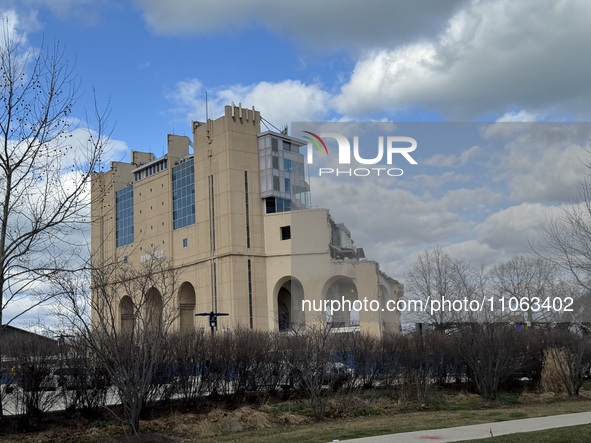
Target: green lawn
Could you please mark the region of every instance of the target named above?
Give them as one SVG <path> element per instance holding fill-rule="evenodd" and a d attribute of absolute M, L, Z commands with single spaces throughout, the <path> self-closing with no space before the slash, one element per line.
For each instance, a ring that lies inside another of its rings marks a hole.
<path fill-rule="evenodd" d="M 538 404 L 514 405 L 501 404 L 497 407 L 480 409 L 462 409 L 460 403 L 448 410 L 426 410 L 418 412 L 385 411 L 382 415 L 363 416 L 342 420 L 329 420 L 319 423 L 311 423 L 293 427 L 277 428 L 249 431 L 206 439 L 199 440 L 210 443 L 219 442 L 270 443 L 280 441 L 284 443 L 311 442 L 323 442 L 394 433 L 468 425 L 482 423 L 570 413 L 591 411 L 591 401 L 567 401 L 561 402 Z M 591 442 L 591 438 L 582 440 Z"/>
<path fill-rule="evenodd" d="M 442 394 L 427 404 L 398 401 L 385 395 L 371 392 L 356 396 L 347 395 L 332 397 L 327 414 L 329 418 L 321 422 L 312 421 L 308 403 L 299 401 L 284 402 L 267 404 L 257 409 L 245 407 L 232 411 L 217 409 L 206 415 L 190 413 L 168 413 L 152 420 L 142 422 L 142 431 L 176 438 L 184 443 L 201 442 L 282 443 L 323 442 L 361 437 L 535 417 L 591 411 L 591 396 L 584 395 L 577 399 L 571 400 L 558 397 L 504 395 L 496 402 L 487 402 L 475 395 L 453 395 Z M 112 441 L 112 437 L 124 434 L 123 428 L 112 421 L 92 422 L 73 428 L 61 427 L 58 421 L 44 431 L 25 434 L 10 434 L 0 437 L 3 443 L 57 442 L 64 443 L 102 443 Z M 591 426 L 581 426 L 527 434 L 527 440 L 538 442 L 564 442 L 591 441 Z M 524 436 L 511 440 L 494 439 L 501 442 L 523 441 Z M 154 442 L 167 441 L 150 439 Z"/>
<path fill-rule="evenodd" d="M 521 443 L 525 441 L 540 443 L 586 443 L 591 442 L 591 425 L 581 425 L 547 430 L 501 436 L 476 440 L 470 440 L 469 443 Z"/>

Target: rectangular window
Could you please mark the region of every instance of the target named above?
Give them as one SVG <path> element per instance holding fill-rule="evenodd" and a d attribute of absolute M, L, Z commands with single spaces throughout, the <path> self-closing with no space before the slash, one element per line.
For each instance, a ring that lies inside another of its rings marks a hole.
<path fill-rule="evenodd" d="M 265 198 L 265 213 L 270 214 L 270 213 L 287 212 L 291 211 L 291 200 L 289 199 L 278 198 L 273 197 Z"/>
<path fill-rule="evenodd" d="M 187 248 L 188 246 L 188 240 L 187 238 L 183 238 L 182 242 L 183 248 Z"/>
<path fill-rule="evenodd" d="M 287 212 L 291 211 L 291 200 L 287 199 L 280 198 L 276 198 L 276 212 Z"/>
<path fill-rule="evenodd" d="M 277 212 L 276 209 L 276 200 L 274 197 L 270 197 L 265 199 L 265 205 L 266 213 L 268 214 Z"/>
<path fill-rule="evenodd" d="M 280 178 L 277 176 L 273 176 L 273 190 L 276 191 L 280 191 Z"/>
<path fill-rule="evenodd" d="M 291 239 L 291 227 L 289 226 L 284 226 L 280 228 L 281 240 L 287 240 Z"/>
<path fill-rule="evenodd" d="M 271 141 L 272 152 L 278 152 L 278 139 L 274 138 L 272 138 Z"/>
<path fill-rule="evenodd" d="M 272 168 L 275 169 L 279 169 L 279 158 L 277 156 L 273 156 L 272 159 Z"/>
<path fill-rule="evenodd" d="M 194 166 L 193 157 L 188 160 L 173 167 L 172 172 L 173 225 L 174 230 L 190 225 L 195 224 L 195 183 Z"/>
<path fill-rule="evenodd" d="M 283 150 L 291 151 L 291 143 L 287 141 L 284 140 L 283 143 Z"/>
<path fill-rule="evenodd" d="M 211 304 L 214 312 L 217 312 L 217 267 L 215 262 L 213 262 L 211 266 L 211 290 L 212 304 Z"/>
<path fill-rule="evenodd" d="M 210 175 L 208 178 L 209 196 L 209 205 L 210 227 L 210 248 L 211 252 L 214 252 L 216 248 L 216 244 L 215 239 L 216 238 L 215 231 L 215 210 L 214 187 L 214 176 Z"/>
<path fill-rule="evenodd" d="M 246 234 L 246 238 L 247 248 L 250 248 L 250 234 L 249 211 L 249 199 L 248 172 L 244 170 L 244 179 L 245 201 L 245 214 Z"/>
<path fill-rule="evenodd" d="M 134 210 L 133 187 L 133 183 L 132 183 L 116 192 L 116 246 L 119 247 L 129 244 L 134 242 Z"/>
<path fill-rule="evenodd" d="M 303 208 L 308 208 L 310 204 L 310 192 L 305 187 L 294 185 L 293 188 L 293 195 L 294 193 L 296 199 Z"/>
<path fill-rule="evenodd" d="M 292 171 L 292 160 L 290 159 L 284 159 L 284 170 L 289 173 L 293 172 Z"/>
<path fill-rule="evenodd" d="M 291 182 L 289 178 L 285 178 L 284 181 L 284 192 L 286 193 L 290 193 L 291 191 Z"/>
<path fill-rule="evenodd" d="M 248 289 L 249 309 L 250 327 L 252 330 L 254 326 L 253 323 L 253 304 L 252 281 L 252 272 L 251 261 L 252 260 L 248 259 L 247 267 L 248 279 Z"/>

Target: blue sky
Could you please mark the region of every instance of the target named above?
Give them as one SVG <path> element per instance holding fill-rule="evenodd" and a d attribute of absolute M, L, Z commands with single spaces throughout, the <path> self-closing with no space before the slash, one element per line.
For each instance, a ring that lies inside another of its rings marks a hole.
<path fill-rule="evenodd" d="M 35 49 L 58 38 L 67 58 L 76 61 L 75 70 L 82 84 L 77 116 L 84 120 L 84 107 L 91 108 L 93 87 L 102 106 L 110 100 L 114 144 L 113 159 L 127 161 L 129 148 L 162 154 L 168 133 L 190 135 L 190 121 L 205 119 L 205 92 L 208 91 L 210 116 L 219 117 L 223 106 L 233 101 L 257 108 L 267 120 L 279 127 L 295 121 L 360 122 L 364 121 L 443 122 L 443 126 L 405 126 L 428 141 L 416 148 L 418 164 L 397 181 L 312 179 L 314 205 L 329 207 L 335 219 L 346 224 L 369 258 L 378 259 L 387 273 L 403 281 L 404 268 L 421 249 L 440 245 L 459 256 L 485 266 L 529 250 L 528 242 L 539 234 L 540 223 L 576 198 L 576 187 L 585 174 L 580 160 L 587 157 L 588 126 L 552 126 L 549 122 L 589 122 L 591 59 L 589 55 L 591 3 L 586 0 L 465 0 L 368 1 L 340 0 L 281 2 L 274 0 L 140 0 L 119 2 L 104 0 L 0 0 L 0 13 L 25 35 L 27 43 Z M 497 122 L 543 122 L 534 129 L 511 129 L 512 138 L 501 135 L 509 128 Z M 482 123 L 457 129 L 451 122 Z"/>

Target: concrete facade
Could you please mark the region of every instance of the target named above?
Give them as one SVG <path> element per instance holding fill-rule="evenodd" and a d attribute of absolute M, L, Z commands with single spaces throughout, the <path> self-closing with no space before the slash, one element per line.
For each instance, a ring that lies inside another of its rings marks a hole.
<path fill-rule="evenodd" d="M 231 314 L 219 319 L 219 329 L 241 326 L 263 330 L 289 330 L 304 327 L 305 322 L 330 321 L 337 330 L 359 330 L 377 334 L 401 329 L 397 313 L 335 313 L 301 312 L 302 300 L 323 300 L 342 296 L 384 300 L 402 297 L 402 286 L 381 272 L 377 263 L 363 259 L 363 251 L 355 248 L 346 227 L 333 223 L 327 209 L 309 209 L 309 187 L 304 177 L 303 157 L 298 150 L 305 144 L 282 133 L 260 132 L 260 112 L 232 105 L 225 107 L 224 116 L 204 123 L 193 122 L 193 141 L 184 136 L 168 135 L 168 153 L 159 159 L 148 153 L 132 151 L 130 163 L 113 162 L 109 171 L 96 174 L 92 182 L 92 255 L 100 263 L 116 260 L 123 265 L 165 256 L 180 272 L 182 284 L 170 305 L 163 308 L 177 312 L 177 328 L 188 331 L 208 326 L 206 317 L 194 317 L 195 313 L 214 311 Z M 127 309 L 124 305 L 133 301 L 121 299 L 120 322 L 124 323 Z"/>

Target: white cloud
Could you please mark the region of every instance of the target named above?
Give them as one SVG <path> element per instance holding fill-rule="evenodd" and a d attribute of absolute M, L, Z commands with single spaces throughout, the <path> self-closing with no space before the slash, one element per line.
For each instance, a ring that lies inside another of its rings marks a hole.
<path fill-rule="evenodd" d="M 37 12 L 34 10 L 22 10 L 16 7 L 16 4 L 11 5 L 12 2 L 5 2 L 4 9 L 0 15 L 0 28 L 2 28 L 2 32 L 0 36 L 0 40 L 4 40 L 7 35 L 10 38 L 17 38 L 20 42 L 22 47 L 26 47 L 28 44 L 28 33 L 38 30 L 39 26 L 37 16 Z M 1 0 L 0 5 L 2 5 Z"/>
<path fill-rule="evenodd" d="M 471 159 L 478 155 L 481 151 L 481 147 L 474 145 L 476 146 L 472 146 L 466 150 L 462 151 L 459 157 L 459 163 L 462 167 L 463 166 Z"/>
<path fill-rule="evenodd" d="M 451 184 L 464 183 L 468 182 L 471 177 L 466 174 L 448 171 L 439 175 L 433 174 L 419 174 L 413 175 L 411 181 L 412 185 L 415 189 L 419 189 L 427 191 L 440 189 Z M 405 186 L 406 182 L 401 185 Z"/>
<path fill-rule="evenodd" d="M 499 149 L 504 148 L 504 156 L 499 168 L 496 172 L 497 179 L 506 181 L 513 199 L 517 201 L 552 201 L 557 202 L 566 201 L 573 197 L 577 187 L 587 171 L 584 162 L 588 160 L 588 145 L 591 128 L 589 124 L 577 123 L 569 124 L 537 123 L 533 124 L 513 123 L 496 123 L 487 127 L 483 135 L 490 141 L 497 142 Z"/>
<path fill-rule="evenodd" d="M 232 102 L 249 108 L 255 105 L 263 117 L 276 126 L 280 127 L 293 121 L 321 120 L 327 113 L 327 105 L 330 101 L 330 95 L 317 84 L 306 84 L 296 80 L 286 80 L 278 83 L 261 82 L 250 85 L 234 85 L 226 87 L 216 88 L 208 92 L 208 98 L 210 117 L 223 114 L 223 107 Z M 205 88 L 197 78 L 177 82 L 175 89 L 167 94 L 167 98 L 173 103 L 173 111 L 181 114 L 188 120 L 205 120 Z"/>
<path fill-rule="evenodd" d="M 557 210 L 556 207 L 545 206 L 539 203 L 523 203 L 516 206 L 512 206 L 501 210 L 493 214 L 482 223 L 476 227 L 475 231 L 477 240 L 487 245 L 491 248 L 502 252 L 506 254 L 519 254 L 524 252 L 530 250 L 530 244 L 534 244 L 539 240 L 542 233 L 542 225 L 548 218 L 552 212 Z"/>
<path fill-rule="evenodd" d="M 313 206 L 328 207 L 335 221 L 344 223 L 350 230 L 357 246 L 363 247 L 368 258 L 378 261 L 383 269 L 395 278 L 400 278 L 403 265 L 408 259 L 410 252 L 416 250 L 417 246 L 442 242 L 448 242 L 456 236 L 471 230 L 472 224 L 470 220 L 465 220 L 448 208 L 445 202 L 428 195 L 416 195 L 409 191 L 399 189 L 395 183 L 389 189 L 383 177 L 372 180 L 363 178 L 355 179 L 324 178 L 312 177 L 311 184 Z"/>
<path fill-rule="evenodd" d="M 177 82 L 174 89 L 170 91 L 166 94 L 166 98 L 171 102 L 173 107 L 171 111 L 182 115 L 188 121 L 196 120 L 205 121 L 205 91 L 201 82 L 196 79 L 182 80 Z M 211 106 L 214 107 L 213 111 L 214 115 L 222 114 L 221 109 L 217 109 L 217 105 L 214 101 Z"/>
<path fill-rule="evenodd" d="M 540 117 L 537 114 L 528 112 L 524 110 L 514 111 L 507 112 L 497 119 L 497 122 L 532 122 L 539 121 Z"/>
<path fill-rule="evenodd" d="M 0 5 L 5 9 L 11 9 L 17 11 L 23 25 L 28 31 L 39 30 L 42 26 L 43 18 L 45 13 L 49 12 L 60 19 L 65 20 L 76 20 L 77 24 L 85 24 L 90 25 L 95 24 L 99 18 L 102 11 L 106 8 L 113 7 L 112 3 L 107 0 L 0 0 Z"/>
<path fill-rule="evenodd" d="M 158 33 L 171 34 L 199 34 L 223 31 L 232 32 L 256 25 L 262 25 L 283 36 L 287 36 L 314 49 L 347 49 L 398 44 L 404 41 L 431 36 L 444 29 L 446 21 L 460 5 L 465 4 L 467 0 L 450 0 L 434 2 L 430 0 L 415 0 L 411 2 L 393 2 L 389 0 L 375 0 L 370 3 L 358 0 L 351 0 L 344 4 L 339 0 L 301 0 L 297 2 L 279 2 L 275 0 L 254 0 L 247 2 L 240 0 L 226 0 L 221 8 L 219 2 L 212 0 L 202 0 L 198 2 L 191 0 L 136 0 L 136 5 L 140 8 L 147 23 Z"/>
<path fill-rule="evenodd" d="M 453 257 L 464 260 L 476 267 L 492 265 L 511 257 L 504 254 L 501 251 L 493 249 L 488 244 L 480 242 L 474 239 L 470 239 L 462 242 L 452 244 L 442 248 Z"/>
<path fill-rule="evenodd" d="M 476 1 L 455 14 L 448 22 L 447 29 L 436 37 L 371 51 L 358 61 L 348 83 L 343 86 L 337 101 L 338 109 L 345 114 L 360 115 L 381 110 L 395 111 L 411 106 L 422 106 L 455 118 L 471 118 L 491 112 L 506 112 L 507 107 L 529 109 L 531 115 L 569 109 L 582 115 L 588 115 L 588 103 L 591 98 L 587 75 L 591 67 L 586 43 L 591 37 L 591 30 L 587 19 L 591 14 L 591 3 L 585 0 L 525 0 L 518 2 L 502 0 L 498 1 Z"/>
<path fill-rule="evenodd" d="M 450 210 L 467 210 L 472 212 L 479 211 L 483 211 L 491 205 L 498 203 L 502 200 L 503 196 L 501 193 L 488 188 L 483 188 L 467 189 L 463 188 L 448 191 L 441 199 L 442 203 Z"/>
<path fill-rule="evenodd" d="M 311 43 L 315 50 L 330 48 L 356 48 L 354 56 L 361 54 L 349 79 L 345 81 L 332 104 L 330 94 L 319 85 L 303 85 L 294 80 L 233 86 L 217 92 L 222 96 L 266 101 L 272 114 L 279 107 L 266 92 L 281 84 L 285 92 L 292 86 L 305 86 L 307 91 L 317 93 L 322 104 L 313 101 L 309 111 L 334 105 L 345 119 L 388 113 L 419 107 L 438 112 L 448 118 L 470 119 L 485 115 L 501 115 L 499 121 L 531 121 L 566 110 L 578 116 L 587 116 L 591 95 L 586 74 L 591 68 L 586 42 L 591 38 L 591 28 L 585 19 L 591 14 L 591 4 L 585 0 L 499 0 L 431 2 L 424 8 L 423 0 L 402 5 L 380 0 L 369 7 L 363 2 L 350 2 L 345 9 L 335 0 L 320 2 L 279 3 L 269 0 L 257 0 L 248 3 L 232 0 L 223 8 L 213 2 L 136 0 L 146 20 L 158 33 L 191 33 L 232 32 L 258 24 L 268 27 L 282 36 Z M 336 79 L 332 89 L 343 81 Z"/>
<path fill-rule="evenodd" d="M 425 165 L 443 168 L 449 168 L 455 166 L 465 166 L 468 161 L 473 158 L 481 152 L 481 148 L 478 146 L 473 146 L 469 148 L 456 155 L 448 153 L 449 154 L 437 154 L 432 156 L 427 159 L 420 162 Z"/>
<path fill-rule="evenodd" d="M 425 165 L 430 166 L 445 168 L 449 168 L 453 166 L 456 161 L 456 157 L 452 154 L 436 154 L 420 162 Z"/>

